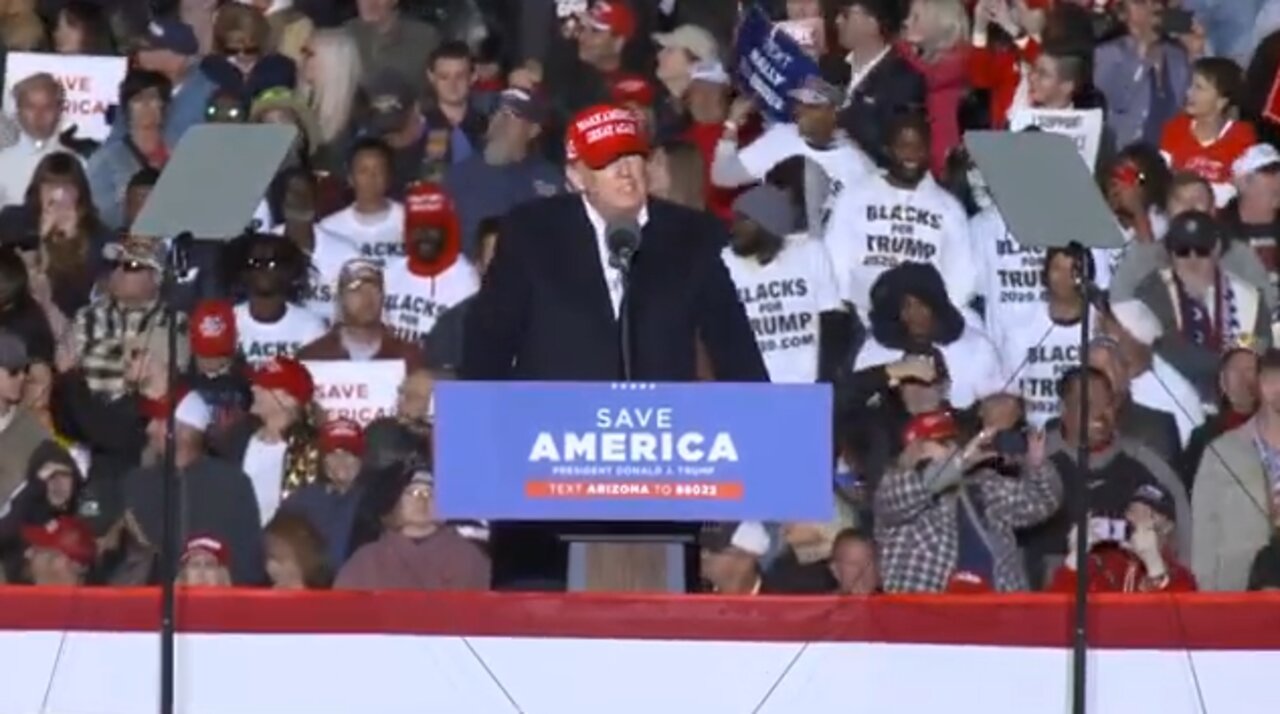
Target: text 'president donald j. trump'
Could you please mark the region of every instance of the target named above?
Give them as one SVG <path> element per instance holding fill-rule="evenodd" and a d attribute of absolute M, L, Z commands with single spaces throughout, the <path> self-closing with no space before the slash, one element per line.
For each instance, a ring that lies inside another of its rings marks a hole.
<path fill-rule="evenodd" d="M 631 379 L 658 382 L 689 381 L 697 379 L 697 342 L 704 344 L 715 378 L 725 381 L 768 381 L 752 330 L 720 254 L 729 237 L 716 217 L 649 197 L 646 175 L 648 143 L 633 113 L 620 107 L 603 105 L 584 110 L 569 124 L 566 139 L 569 178 L 578 193 L 535 200 L 513 209 L 502 222 L 493 259 L 465 322 L 461 377 L 473 380 L 622 381 L 624 377 L 620 316 L 626 311 L 630 321 Z M 567 558 L 555 535 L 571 525 L 494 524 L 491 541 L 496 588 L 553 587 L 562 586 Z M 631 263 L 629 287 L 624 290 L 623 275 L 610 258 L 606 226 L 639 227 L 639 240 Z"/>
<path fill-rule="evenodd" d="M 567 129 L 568 178 L 578 192 L 536 200 L 513 209 L 502 223 L 494 257 L 465 324 L 462 376 L 468 379 L 499 380 L 616 381 L 624 379 L 619 317 L 625 309 L 631 322 L 631 378 L 640 381 L 688 381 L 696 379 L 696 342 L 702 340 L 716 378 L 725 381 L 767 381 L 767 374 L 748 321 L 719 253 L 729 239 L 724 227 L 714 216 L 648 197 L 646 174 L 647 139 L 631 111 L 617 106 L 600 105 L 580 112 Z M 621 271 L 612 266 L 606 240 L 606 225 L 639 225 L 640 233 L 625 301 Z"/>

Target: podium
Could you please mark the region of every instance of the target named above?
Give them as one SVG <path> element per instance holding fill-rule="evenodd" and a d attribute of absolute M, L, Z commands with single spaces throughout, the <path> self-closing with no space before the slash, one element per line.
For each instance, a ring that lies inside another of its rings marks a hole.
<path fill-rule="evenodd" d="M 541 522 L 568 546 L 567 588 L 578 591 L 685 592 L 692 564 L 686 556 L 701 523 L 730 521 L 828 521 L 833 517 L 832 395 L 829 385 L 671 383 L 440 382 L 435 391 L 436 510 L 441 519 Z"/>

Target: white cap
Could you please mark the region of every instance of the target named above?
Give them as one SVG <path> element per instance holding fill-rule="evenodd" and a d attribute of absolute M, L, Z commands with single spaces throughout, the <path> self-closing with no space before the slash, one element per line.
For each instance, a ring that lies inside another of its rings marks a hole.
<path fill-rule="evenodd" d="M 212 409 L 198 392 L 193 391 L 186 394 L 176 407 L 174 417 L 177 422 L 199 431 L 205 431 L 212 422 Z"/>
<path fill-rule="evenodd" d="M 1232 164 L 1233 176 L 1237 179 L 1245 178 L 1256 173 L 1260 170 L 1269 166 L 1280 164 L 1280 152 L 1270 144 L 1261 143 L 1250 146 Z"/>
<path fill-rule="evenodd" d="M 1118 323 L 1136 340 L 1143 345 L 1151 346 L 1163 335 L 1163 328 L 1159 320 L 1147 305 L 1139 300 L 1133 299 L 1112 304 L 1111 311 Z"/>
<path fill-rule="evenodd" d="M 726 86 L 730 85 L 730 78 L 722 64 L 719 61 L 712 60 L 708 61 L 700 62 L 691 67 L 690 81 L 702 81 L 714 84 Z"/>
<path fill-rule="evenodd" d="M 757 557 L 762 557 L 770 550 L 771 538 L 762 523 L 753 521 L 744 521 L 739 524 L 735 530 L 730 541 L 731 546 Z"/>
<path fill-rule="evenodd" d="M 717 42 L 709 31 L 699 26 L 691 24 L 685 24 L 675 28 L 671 33 L 657 33 L 652 36 L 655 43 L 664 48 L 674 48 L 686 50 L 696 58 L 703 61 L 715 59 L 719 54 Z"/>

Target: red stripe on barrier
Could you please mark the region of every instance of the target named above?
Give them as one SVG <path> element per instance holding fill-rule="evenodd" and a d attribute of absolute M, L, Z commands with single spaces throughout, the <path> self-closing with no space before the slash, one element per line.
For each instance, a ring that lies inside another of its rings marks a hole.
<path fill-rule="evenodd" d="M 961 596 L 887 596 L 874 598 L 662 596 L 395 592 L 288 592 L 208 589 L 179 591 L 178 627 L 181 631 L 216 633 L 335 633 L 777 641 L 859 641 L 905 643 L 1067 647 L 1071 639 L 1071 605 L 1069 597 L 1053 595 Z M 1216 649 L 1280 650 L 1280 593 L 1242 595 L 1152 595 L 1098 596 L 1090 611 L 1090 637 L 1095 646 L 1110 648 Z M 154 631 L 159 625 L 160 604 L 158 589 L 77 589 L 0 587 L 0 630 Z"/>

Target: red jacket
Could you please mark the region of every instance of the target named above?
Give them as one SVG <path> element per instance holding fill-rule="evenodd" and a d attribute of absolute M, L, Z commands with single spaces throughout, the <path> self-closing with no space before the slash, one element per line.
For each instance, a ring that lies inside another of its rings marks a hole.
<path fill-rule="evenodd" d="M 1024 76 L 1023 67 L 1033 64 L 1041 52 L 1041 44 L 1032 38 L 1026 38 L 1021 46 L 1002 43 L 998 46 L 973 47 L 969 57 L 969 72 L 973 88 L 989 91 L 990 113 L 993 127 L 1005 127 L 1008 122 L 1008 113 Z"/>
<path fill-rule="evenodd" d="M 961 135 L 957 111 L 960 103 L 970 89 L 969 66 L 969 44 L 961 44 L 945 52 L 932 62 L 927 62 L 911 47 L 900 47 L 901 55 L 925 77 L 926 87 L 926 106 L 932 129 L 931 167 L 936 176 L 942 176 L 948 152 L 960 143 Z"/>
<path fill-rule="evenodd" d="M 1194 576 L 1184 567 L 1170 557 L 1166 557 L 1168 577 L 1164 585 L 1158 588 L 1146 588 L 1142 586 L 1146 575 L 1146 568 L 1139 559 L 1129 552 L 1118 547 L 1096 547 L 1088 556 L 1089 580 L 1089 591 L 1095 593 L 1172 592 L 1193 592 L 1198 589 Z M 1048 588 L 1049 592 L 1074 593 L 1076 587 L 1077 573 L 1064 565 L 1056 571 Z"/>

